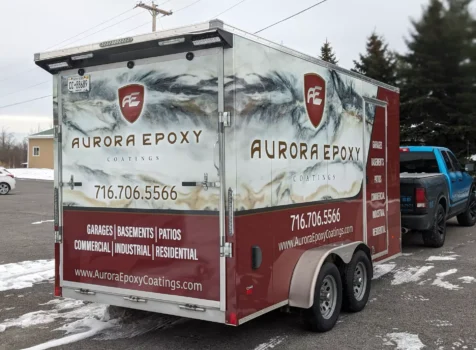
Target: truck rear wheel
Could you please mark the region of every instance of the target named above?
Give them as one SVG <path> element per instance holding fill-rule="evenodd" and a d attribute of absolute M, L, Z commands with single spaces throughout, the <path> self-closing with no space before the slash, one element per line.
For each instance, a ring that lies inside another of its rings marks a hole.
<path fill-rule="evenodd" d="M 368 301 L 371 285 L 370 277 L 372 272 L 371 269 L 371 264 L 369 258 L 363 251 L 359 250 L 354 255 L 352 259 L 346 267 L 343 284 L 344 285 L 343 292 L 343 308 L 347 311 L 354 312 L 358 312 L 364 309 Z"/>
<path fill-rule="evenodd" d="M 476 223 L 476 196 L 472 189 L 470 197 L 467 210 L 463 213 L 457 216 L 458 223 L 462 226 L 471 227 L 475 225 Z"/>
<path fill-rule="evenodd" d="M 425 246 L 429 247 L 438 248 L 443 246 L 445 241 L 446 235 L 446 214 L 444 209 L 442 205 L 438 204 L 432 226 L 430 230 L 422 232 L 422 236 Z"/>
<path fill-rule="evenodd" d="M 338 268 L 332 263 L 327 262 L 322 266 L 317 279 L 315 288 L 313 305 L 308 309 L 304 310 L 303 315 L 304 321 L 308 328 L 315 332 L 325 332 L 331 330 L 337 322 L 341 310 L 342 302 L 342 280 Z"/>

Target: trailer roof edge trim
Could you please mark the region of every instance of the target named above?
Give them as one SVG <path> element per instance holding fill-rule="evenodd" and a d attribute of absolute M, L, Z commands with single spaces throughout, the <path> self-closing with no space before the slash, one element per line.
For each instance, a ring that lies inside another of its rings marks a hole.
<path fill-rule="evenodd" d="M 37 65 L 42 66 L 40 62 L 51 61 L 68 57 L 80 56 L 102 50 L 108 47 L 117 48 L 133 44 L 137 44 L 186 35 L 194 35 L 219 30 L 242 37 L 296 57 L 362 80 L 398 93 L 401 91 L 398 87 L 392 86 L 352 71 L 327 62 L 314 57 L 247 32 L 227 24 L 218 19 L 216 19 L 192 25 L 184 26 L 158 32 L 143 34 L 132 37 L 125 37 L 74 47 L 34 54 L 34 60 Z"/>

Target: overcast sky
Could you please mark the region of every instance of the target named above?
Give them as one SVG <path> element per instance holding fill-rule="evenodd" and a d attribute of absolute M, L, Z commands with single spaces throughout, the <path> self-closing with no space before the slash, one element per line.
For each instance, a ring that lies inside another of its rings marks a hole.
<path fill-rule="evenodd" d="M 13 107 L 1 108 L 3 106 L 51 94 L 51 76 L 33 64 L 33 53 L 47 50 L 90 43 L 118 37 L 145 33 L 151 31 L 151 15 L 141 8 L 133 9 L 136 0 L 87 0 L 77 1 L 51 0 L 33 0 L 13 1 L 1 0 L 0 11 L 1 54 L 0 59 L 0 128 L 4 126 L 21 138 L 34 130 L 49 128 L 52 123 L 51 97 Z M 322 44 L 326 39 L 333 45 L 341 67 L 351 68 L 359 53 L 364 51 L 366 38 L 374 29 L 385 37 L 391 49 L 403 52 L 406 48 L 404 41 L 410 30 L 410 18 L 419 18 L 423 8 L 430 0 L 329 0 L 315 8 L 261 33 L 261 36 L 311 55 L 318 55 Z M 318 2 L 320 0 L 246 0 L 218 18 L 248 32 L 254 32 Z M 176 11 L 182 9 L 172 16 L 163 18 L 160 23 L 166 29 L 209 20 L 242 0 L 162 0 L 163 9 Z M 92 28 L 103 22 L 121 14 L 124 14 L 96 28 Z M 35 84 L 42 85 L 23 90 Z M 75 36 L 87 30 L 83 35 Z"/>

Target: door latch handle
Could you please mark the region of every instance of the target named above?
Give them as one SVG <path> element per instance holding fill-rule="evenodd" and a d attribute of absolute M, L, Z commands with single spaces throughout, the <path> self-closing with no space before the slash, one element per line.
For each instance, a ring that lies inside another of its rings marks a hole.
<path fill-rule="evenodd" d="M 204 175 L 204 181 L 202 182 L 182 182 L 182 186 L 187 187 L 203 187 L 206 192 L 209 188 L 219 188 L 220 186 L 220 182 L 208 182 L 208 175 L 206 172 Z"/>
<path fill-rule="evenodd" d="M 74 177 L 72 174 L 70 180 L 68 183 L 61 183 L 61 186 L 68 185 L 72 191 L 76 187 L 80 187 L 82 186 L 82 182 L 76 182 L 74 181 Z"/>

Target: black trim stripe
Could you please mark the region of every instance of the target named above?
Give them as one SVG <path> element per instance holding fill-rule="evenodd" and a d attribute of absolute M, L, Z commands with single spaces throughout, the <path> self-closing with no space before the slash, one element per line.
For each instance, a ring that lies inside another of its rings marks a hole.
<path fill-rule="evenodd" d="M 92 212 L 97 212 L 125 214 L 132 213 L 136 214 L 161 215 L 176 215 L 199 216 L 216 216 L 220 215 L 218 211 L 204 210 L 203 211 L 197 210 L 180 210 L 158 209 L 147 209 L 125 208 L 115 208 L 93 207 L 66 206 L 63 206 L 63 210 L 65 211 Z"/>

